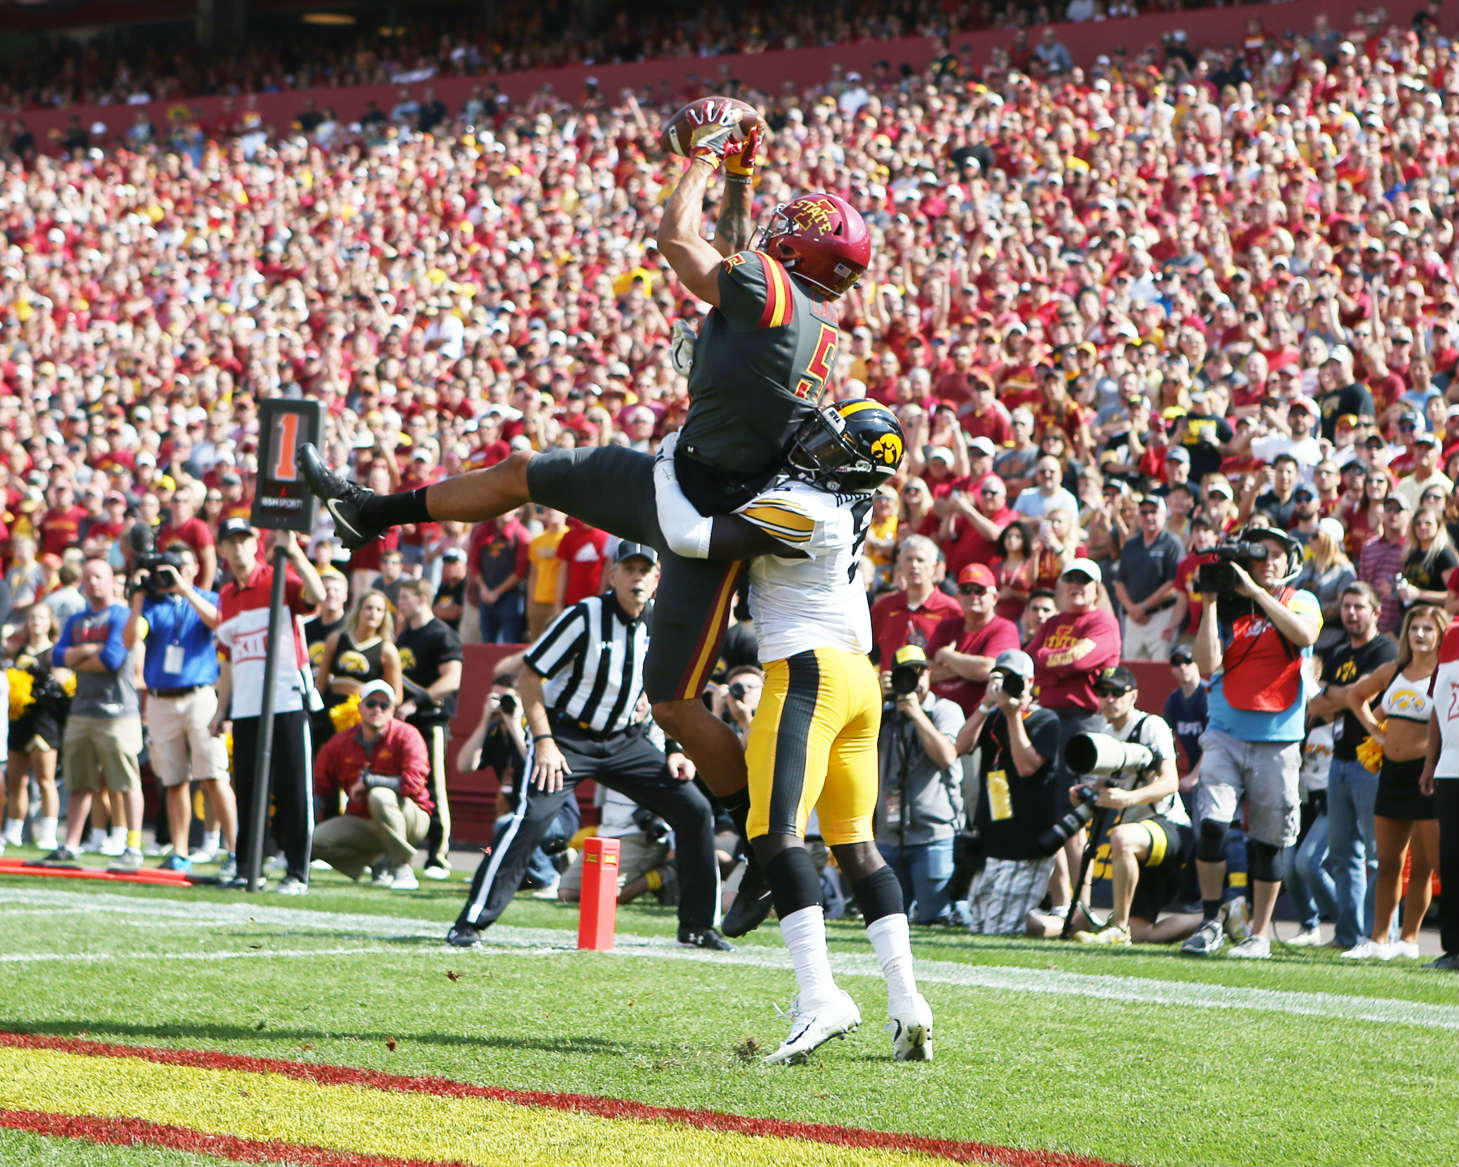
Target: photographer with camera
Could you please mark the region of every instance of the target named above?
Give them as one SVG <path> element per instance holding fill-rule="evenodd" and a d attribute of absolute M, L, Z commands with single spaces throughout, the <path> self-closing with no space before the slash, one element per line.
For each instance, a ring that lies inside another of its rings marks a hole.
<path fill-rule="evenodd" d="M 169 545 L 161 557 L 150 554 L 140 557 L 143 566 L 129 579 L 130 607 L 122 641 L 129 652 L 144 642 L 143 675 L 147 692 L 144 711 L 152 767 L 164 789 L 172 852 L 161 865 L 164 870 L 190 872 L 189 835 L 192 815 L 191 782 L 203 783 L 228 850 L 233 850 L 237 820 L 224 740 L 210 731 L 218 706 L 219 665 L 212 631 L 219 621 L 218 594 L 193 586 L 200 566 L 193 548 L 180 542 Z"/>
<path fill-rule="evenodd" d="M 1209 956 L 1223 947 L 1222 894 L 1226 871 L 1224 842 L 1244 796 L 1248 808 L 1253 900 L 1252 935 L 1232 949 L 1235 956 L 1262 959 L 1270 957 L 1269 928 L 1281 882 L 1280 854 L 1298 838 L 1300 771 L 1308 702 L 1304 670 L 1323 624 L 1316 596 L 1290 585 L 1301 571 L 1301 546 L 1286 533 L 1263 527 L 1246 527 L 1233 541 L 1216 545 L 1216 561 L 1202 565 L 1197 576 L 1204 603 L 1193 651 L 1201 675 L 1212 680 L 1208 694 L 1209 727 L 1201 739 L 1202 759 L 1196 795 L 1197 866 L 1204 920 L 1180 951 L 1193 956 Z"/>
<path fill-rule="evenodd" d="M 1106 670 L 1096 687 L 1106 727 L 1070 743 L 1070 762 L 1091 778 L 1094 807 L 1116 813 L 1109 834 L 1113 910 L 1103 927 L 1088 923 L 1073 934 L 1076 941 L 1105 946 L 1129 946 L 1132 942 L 1169 943 L 1190 936 L 1201 920 L 1195 915 L 1179 915 L 1160 919 L 1161 910 L 1178 894 L 1181 872 L 1195 848 L 1189 814 L 1179 796 L 1175 742 L 1171 727 L 1162 717 L 1137 711 L 1138 685 L 1133 673 L 1122 666 Z"/>
<path fill-rule="evenodd" d="M 747 739 L 749 728 L 759 704 L 764 689 L 764 672 L 758 665 L 738 665 L 727 672 L 724 686 L 715 690 L 713 697 L 713 712 L 732 729 L 742 743 Z"/>
<path fill-rule="evenodd" d="M 971 818 L 980 838 L 986 861 L 968 896 L 970 927 L 974 933 L 1001 935 L 1022 933 L 1028 926 L 1030 915 L 1046 894 L 1062 837 L 1046 848 L 1046 835 L 1055 824 L 1054 771 L 1062 733 L 1058 717 L 1032 700 L 1034 661 L 1022 651 L 1009 649 L 996 658 L 984 700 L 959 731 L 954 745 L 960 756 L 978 748 L 981 793 Z"/>
<path fill-rule="evenodd" d="M 945 923 L 949 908 L 947 885 L 953 871 L 953 840 L 963 818 L 961 789 L 962 775 L 954 742 L 965 717 L 956 702 L 931 694 L 929 661 L 919 646 L 905 646 L 895 653 L 879 735 L 879 793 L 874 818 L 875 843 L 886 863 L 896 874 L 915 924 Z"/>

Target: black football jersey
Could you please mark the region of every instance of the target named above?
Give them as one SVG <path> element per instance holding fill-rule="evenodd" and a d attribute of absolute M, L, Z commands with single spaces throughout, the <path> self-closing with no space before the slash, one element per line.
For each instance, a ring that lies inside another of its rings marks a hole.
<path fill-rule="evenodd" d="M 834 306 L 808 293 L 778 260 L 761 251 L 742 251 L 724 259 L 718 277 L 720 304 L 707 315 L 696 344 L 693 369 L 688 384 L 692 400 L 678 448 L 701 462 L 744 480 L 777 470 L 796 428 L 817 406 L 835 361 L 839 332 Z"/>

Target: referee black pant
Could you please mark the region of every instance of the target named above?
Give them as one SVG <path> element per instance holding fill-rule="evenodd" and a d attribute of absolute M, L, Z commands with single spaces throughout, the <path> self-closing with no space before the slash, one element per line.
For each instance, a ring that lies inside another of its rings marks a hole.
<path fill-rule="evenodd" d="M 433 804 L 428 831 L 424 843 L 426 855 L 424 866 L 437 866 L 449 871 L 450 865 L 449 858 L 451 834 L 451 817 L 446 786 L 446 748 L 448 736 L 448 725 L 444 722 L 418 722 L 413 719 L 410 723 L 420 732 L 426 744 L 429 764 L 427 783 Z"/>
<path fill-rule="evenodd" d="M 314 823 L 311 774 L 313 767 L 307 711 L 276 713 L 268 784 L 275 807 L 270 830 L 285 857 L 288 875 L 307 884 L 310 870 L 310 853 Z M 247 861 L 253 826 L 253 802 L 261 717 L 233 719 L 233 773 L 238 812 L 236 853 L 241 872 Z"/>
<path fill-rule="evenodd" d="M 529 749 L 518 805 L 475 872 L 468 900 L 456 922 L 482 928 L 496 921 L 516 894 L 532 854 L 549 824 L 580 782 L 590 779 L 617 791 L 664 819 L 674 832 L 680 883 L 679 923 L 682 929 L 700 930 L 716 924 L 719 890 L 712 811 L 708 800 L 693 782 L 680 782 L 669 773 L 664 753 L 654 746 L 641 728 L 598 738 L 555 724 L 552 732 L 570 770 L 562 790 L 547 794 L 530 785 L 534 756 Z"/>

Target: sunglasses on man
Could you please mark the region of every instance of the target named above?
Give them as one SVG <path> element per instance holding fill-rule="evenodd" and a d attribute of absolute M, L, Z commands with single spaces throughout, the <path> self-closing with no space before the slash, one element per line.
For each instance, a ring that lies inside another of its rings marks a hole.
<path fill-rule="evenodd" d="M 964 583 L 958 585 L 958 592 L 962 595 L 974 595 L 981 596 L 986 594 L 989 590 L 986 586 L 973 583 Z"/>
<path fill-rule="evenodd" d="M 388 710 L 392 708 L 392 703 L 383 698 L 375 699 L 372 698 L 361 703 L 361 708 L 376 710 Z"/>

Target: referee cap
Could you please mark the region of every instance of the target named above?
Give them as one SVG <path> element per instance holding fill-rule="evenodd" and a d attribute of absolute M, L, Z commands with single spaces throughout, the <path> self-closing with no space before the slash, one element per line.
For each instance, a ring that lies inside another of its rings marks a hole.
<path fill-rule="evenodd" d="M 648 561 L 650 565 L 657 565 L 659 561 L 658 553 L 649 545 L 628 541 L 621 541 L 614 559 L 615 563 L 621 563 L 630 558 L 642 558 Z"/>

